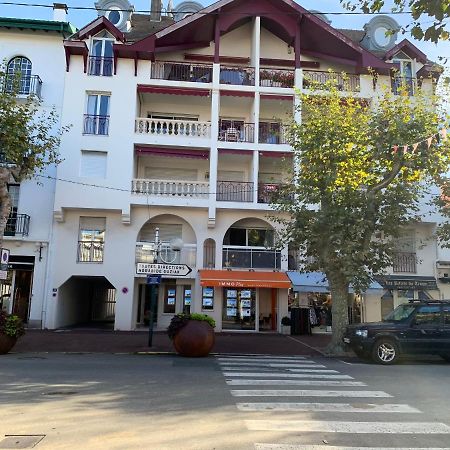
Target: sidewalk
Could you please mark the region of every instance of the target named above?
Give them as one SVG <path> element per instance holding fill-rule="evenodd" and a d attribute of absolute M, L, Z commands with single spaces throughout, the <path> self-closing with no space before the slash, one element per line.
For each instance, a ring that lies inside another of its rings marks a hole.
<path fill-rule="evenodd" d="M 32 352 L 57 352 L 122 353 L 147 352 L 174 352 L 172 344 L 165 332 L 155 332 L 153 336 L 153 344 L 151 348 L 147 346 L 148 338 L 148 333 L 143 331 L 131 332 L 120 332 L 101 330 L 74 330 L 45 331 L 41 330 L 28 330 L 24 337 L 19 339 L 12 351 L 17 353 Z M 330 335 L 285 336 L 277 334 L 217 333 L 213 353 L 256 354 L 289 355 L 318 355 L 323 350 L 330 340 Z"/>

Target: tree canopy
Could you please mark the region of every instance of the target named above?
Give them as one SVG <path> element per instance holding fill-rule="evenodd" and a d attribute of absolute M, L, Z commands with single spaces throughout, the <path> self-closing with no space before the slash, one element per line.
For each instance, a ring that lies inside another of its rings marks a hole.
<path fill-rule="evenodd" d="M 389 87 L 383 87 L 381 95 L 370 102 L 356 97 L 343 95 L 342 84 L 337 76 L 325 86 L 315 86 L 315 94 L 297 93 L 300 97 L 302 121 L 291 126 L 291 144 L 294 150 L 295 170 L 289 183 L 282 187 L 273 203 L 275 209 L 285 214 L 277 219 L 282 225 L 281 241 L 297 249 L 300 269 L 307 272 L 318 270 L 325 273 L 328 280 L 333 301 L 333 349 L 338 348 L 347 322 L 347 301 L 350 284 L 358 292 L 364 291 L 372 279 L 392 264 L 396 240 L 403 226 L 419 220 L 420 205 L 428 191 L 450 168 L 450 140 L 442 138 L 438 131 L 446 119 L 438 107 L 435 98 L 416 86 L 412 95 L 411 86 L 405 85 L 394 95 Z"/>

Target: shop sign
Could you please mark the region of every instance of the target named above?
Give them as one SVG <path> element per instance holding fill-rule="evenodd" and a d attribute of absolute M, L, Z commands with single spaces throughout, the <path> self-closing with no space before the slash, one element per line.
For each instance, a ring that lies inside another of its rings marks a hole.
<path fill-rule="evenodd" d="M 437 290 L 437 284 L 435 279 L 423 279 L 419 278 L 415 279 L 392 279 L 386 278 L 381 280 L 383 287 L 387 289 L 400 289 L 404 290 L 415 289 L 420 289 Z"/>
<path fill-rule="evenodd" d="M 191 268 L 185 264 L 176 264 L 154 263 L 137 263 L 136 268 L 136 274 L 141 275 L 159 275 L 177 277 L 184 277 L 188 275 L 192 272 Z"/>

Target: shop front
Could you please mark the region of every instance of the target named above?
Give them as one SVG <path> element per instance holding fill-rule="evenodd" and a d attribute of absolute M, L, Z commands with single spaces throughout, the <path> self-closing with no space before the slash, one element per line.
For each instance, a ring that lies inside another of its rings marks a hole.
<path fill-rule="evenodd" d="M 203 312 L 213 297 L 220 307 L 216 314 L 215 318 L 218 323 L 218 329 L 225 331 L 276 332 L 280 330 L 280 323 L 282 315 L 287 313 L 287 305 L 288 289 L 291 284 L 287 276 L 280 272 L 264 272 L 228 270 L 200 270 L 200 283 L 203 291 L 202 306 Z"/>

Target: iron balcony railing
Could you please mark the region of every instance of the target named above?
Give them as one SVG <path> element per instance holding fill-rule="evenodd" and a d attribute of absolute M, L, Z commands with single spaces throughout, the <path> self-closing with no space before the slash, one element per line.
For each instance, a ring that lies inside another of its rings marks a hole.
<path fill-rule="evenodd" d="M 17 79 L 16 75 L 5 75 L 3 91 L 9 93 L 15 92 L 18 95 L 34 95 L 41 99 L 42 81 L 38 75 L 34 75 L 22 76 Z M 17 83 L 17 86 L 14 84 Z"/>
<path fill-rule="evenodd" d="M 417 257 L 415 252 L 399 252 L 394 255 L 393 262 L 393 273 L 417 273 Z"/>
<path fill-rule="evenodd" d="M 197 248 L 196 244 L 184 244 L 180 251 L 176 251 L 172 250 L 170 243 L 164 242 L 161 245 L 159 253 L 159 263 L 167 262 L 175 264 L 186 264 L 190 267 L 196 267 L 196 258 Z M 157 262 L 157 258 L 155 246 L 154 242 L 137 242 L 136 244 L 135 259 L 136 263 L 147 263 L 151 264 Z"/>
<path fill-rule="evenodd" d="M 360 76 L 356 74 L 347 74 L 343 75 L 339 73 L 326 72 L 322 71 L 311 71 L 303 70 L 303 88 L 306 89 L 310 88 L 312 86 L 315 88 L 321 89 L 320 85 L 325 84 L 331 81 L 335 83 L 339 90 L 343 91 L 358 92 L 360 91 Z"/>
<path fill-rule="evenodd" d="M 217 181 L 217 190 L 216 197 L 217 201 L 238 202 L 253 202 L 254 194 L 254 182 L 223 181 Z"/>
<path fill-rule="evenodd" d="M 288 144 L 287 133 L 287 127 L 279 123 L 259 122 L 259 143 L 274 144 Z"/>
<path fill-rule="evenodd" d="M 77 262 L 83 262 L 102 263 L 104 256 L 104 241 L 90 241 L 84 240 L 82 241 L 78 241 L 78 251 Z"/>
<path fill-rule="evenodd" d="M 272 250 L 259 247 L 223 246 L 223 268 L 234 268 L 257 269 L 280 269 L 281 261 L 281 251 L 277 250 Z"/>
<path fill-rule="evenodd" d="M 245 123 L 241 121 L 228 120 L 224 120 L 219 122 L 219 134 L 218 138 L 220 141 L 231 142 L 239 142 L 254 143 L 254 137 L 255 123 Z"/>
<path fill-rule="evenodd" d="M 89 63 L 88 74 L 98 76 L 113 76 L 113 61 L 114 61 L 113 57 L 89 56 Z"/>
<path fill-rule="evenodd" d="M 185 81 L 203 83 L 208 83 L 212 82 L 212 73 L 213 75 L 212 65 L 200 64 L 194 64 L 178 62 L 157 61 L 152 64 L 150 77 L 153 79 L 158 79 L 176 81 Z"/>
<path fill-rule="evenodd" d="M 409 96 L 414 96 L 417 88 L 417 79 L 413 77 L 407 77 L 397 76 L 392 78 L 391 79 L 391 87 L 393 95 L 398 95 L 403 89 L 407 92 Z"/>
<path fill-rule="evenodd" d="M 277 69 L 260 69 L 260 86 L 280 87 L 289 88 L 293 88 L 295 80 L 295 70 Z"/>
<path fill-rule="evenodd" d="M 242 67 L 232 67 L 220 66 L 220 84 L 239 85 L 255 86 L 255 69 L 252 67 L 240 68 Z"/>
<path fill-rule="evenodd" d="M 85 114 L 84 117 L 84 131 L 83 129 L 84 134 L 99 135 L 108 135 L 109 131 L 109 115 L 105 116 L 106 115 L 95 115 Z"/>
<path fill-rule="evenodd" d="M 24 236 L 28 236 L 29 232 L 30 216 L 26 214 L 12 214 L 8 219 L 5 227 L 4 236 L 15 236 L 19 235 Z"/>

